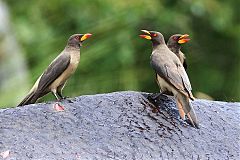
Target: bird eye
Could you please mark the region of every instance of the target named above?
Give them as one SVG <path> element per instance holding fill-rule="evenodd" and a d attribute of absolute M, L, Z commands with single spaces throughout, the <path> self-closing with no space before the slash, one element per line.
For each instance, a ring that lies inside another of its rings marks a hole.
<path fill-rule="evenodd" d="M 158 35 L 156 33 L 152 35 L 155 37 Z"/>
<path fill-rule="evenodd" d="M 180 37 L 173 37 L 173 39 L 177 41 L 179 38 Z"/>
<path fill-rule="evenodd" d="M 76 40 L 80 40 L 78 39 L 81 37 L 77 36 L 75 38 Z"/>

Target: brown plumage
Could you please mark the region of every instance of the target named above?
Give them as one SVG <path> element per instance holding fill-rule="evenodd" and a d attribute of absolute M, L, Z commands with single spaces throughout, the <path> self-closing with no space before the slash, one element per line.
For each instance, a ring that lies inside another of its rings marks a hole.
<path fill-rule="evenodd" d="M 52 92 L 58 101 L 59 100 L 64 98 L 62 94 L 62 90 L 64 87 L 68 78 L 74 73 L 77 67 L 80 60 L 80 47 L 82 44 L 82 42 L 92 35 L 90 34 L 73 34 L 69 39 L 65 48 L 51 63 L 47 68 L 41 75 L 37 80 L 32 88 L 28 94 L 22 101 L 18 106 L 21 106 L 34 103 L 41 97 L 47 94 L 47 93 Z"/>
<path fill-rule="evenodd" d="M 163 35 L 159 32 L 153 31 L 142 30 L 143 32 L 147 34 L 148 35 L 140 35 L 140 37 L 147 39 L 152 41 L 153 50 L 151 56 L 151 62 L 150 62 L 152 67 L 155 71 L 157 75 L 157 79 L 159 86 L 163 92 L 170 92 L 175 96 L 180 115 L 180 116 L 184 120 L 186 115 L 194 127 L 198 128 L 199 125 L 198 122 L 194 109 L 191 104 L 190 100 L 194 100 L 194 98 L 191 91 L 192 90 L 190 82 L 186 72 L 182 64 L 177 56 L 170 50 L 169 49 L 165 43 Z"/>
<path fill-rule="evenodd" d="M 172 35 L 169 39 L 167 43 L 168 48 L 174 53 L 175 53 L 183 65 L 186 71 L 187 67 L 187 65 L 186 58 L 182 51 L 180 50 L 182 45 L 182 44 L 187 43 L 190 39 L 189 40 L 189 35 L 187 34 L 181 35 L 183 34 L 176 34 Z"/>
<path fill-rule="evenodd" d="M 185 55 L 181 52 L 180 48 L 181 50 L 181 45 L 189 41 L 190 39 L 189 40 L 189 35 L 187 34 L 182 35 L 180 34 L 175 34 L 173 35 L 172 35 L 169 39 L 167 43 L 168 48 L 174 53 L 176 54 L 176 55 L 179 59 L 186 71 L 187 69 L 187 65 Z M 160 92 L 168 95 L 173 95 L 172 93 L 165 90 L 164 93 L 161 89 Z M 158 84 L 158 76 L 156 73 L 156 80 Z"/>

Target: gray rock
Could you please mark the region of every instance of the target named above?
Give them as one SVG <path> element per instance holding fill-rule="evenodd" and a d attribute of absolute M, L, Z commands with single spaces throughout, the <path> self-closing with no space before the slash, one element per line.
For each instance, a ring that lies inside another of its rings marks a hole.
<path fill-rule="evenodd" d="M 39 159 L 96 160 L 114 159 L 119 160 L 130 160 L 189 159 L 240 159 L 240 118 L 240 103 L 232 103 L 201 100 L 197 100 L 193 102 L 197 114 L 200 122 L 200 129 L 196 129 L 180 119 L 175 103 L 171 97 L 161 96 L 157 102 L 154 102 L 155 106 L 147 99 L 148 93 L 130 92 L 116 92 L 116 93 L 82 96 L 71 99 L 64 100 L 61 104 L 65 106 L 64 112 L 59 112 L 53 109 L 54 102 L 44 104 L 35 104 L 17 108 L 4 109 L 0 110 L 0 153 L 10 149 L 10 156 L 6 159 L 16 160 Z"/>

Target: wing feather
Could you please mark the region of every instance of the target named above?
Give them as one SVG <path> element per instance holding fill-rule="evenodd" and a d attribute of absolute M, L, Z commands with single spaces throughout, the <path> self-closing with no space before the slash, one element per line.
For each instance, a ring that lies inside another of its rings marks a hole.
<path fill-rule="evenodd" d="M 38 91 L 44 91 L 60 76 L 66 69 L 69 66 L 70 62 L 70 55 L 64 54 L 60 54 L 48 67 L 44 72 L 41 77 L 38 86 Z"/>
<path fill-rule="evenodd" d="M 182 92 L 183 94 L 188 95 L 192 100 L 193 98 L 191 91 L 192 90 L 190 82 L 185 70 L 181 63 L 179 63 L 175 64 L 172 60 L 162 61 L 158 56 L 160 55 L 154 55 L 154 53 L 151 57 L 151 65 L 158 75 L 164 79 L 167 82 L 178 90 Z"/>

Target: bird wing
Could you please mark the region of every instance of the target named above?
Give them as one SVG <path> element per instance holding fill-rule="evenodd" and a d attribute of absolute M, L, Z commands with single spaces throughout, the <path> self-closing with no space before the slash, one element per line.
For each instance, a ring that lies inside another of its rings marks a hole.
<path fill-rule="evenodd" d="M 181 65 L 175 65 L 177 66 L 177 70 L 178 72 L 180 77 L 181 77 L 185 90 L 186 90 L 190 93 L 192 89 L 190 81 L 186 72 L 183 66 Z"/>
<path fill-rule="evenodd" d="M 195 99 L 194 98 L 192 95 L 191 90 L 192 90 L 190 82 L 185 70 L 184 69 L 182 65 L 180 63 L 178 64 L 173 63 L 173 61 L 166 61 L 162 64 L 160 64 L 159 59 L 160 58 L 156 57 L 151 59 L 151 64 L 153 68 L 160 77 L 161 77 L 167 82 L 186 95 L 188 95 L 191 99 Z"/>
<path fill-rule="evenodd" d="M 38 86 L 38 91 L 45 91 L 45 89 L 51 85 L 66 69 L 69 66 L 70 62 L 70 55 L 64 54 L 60 54 L 48 67 L 44 72 L 41 77 Z"/>

